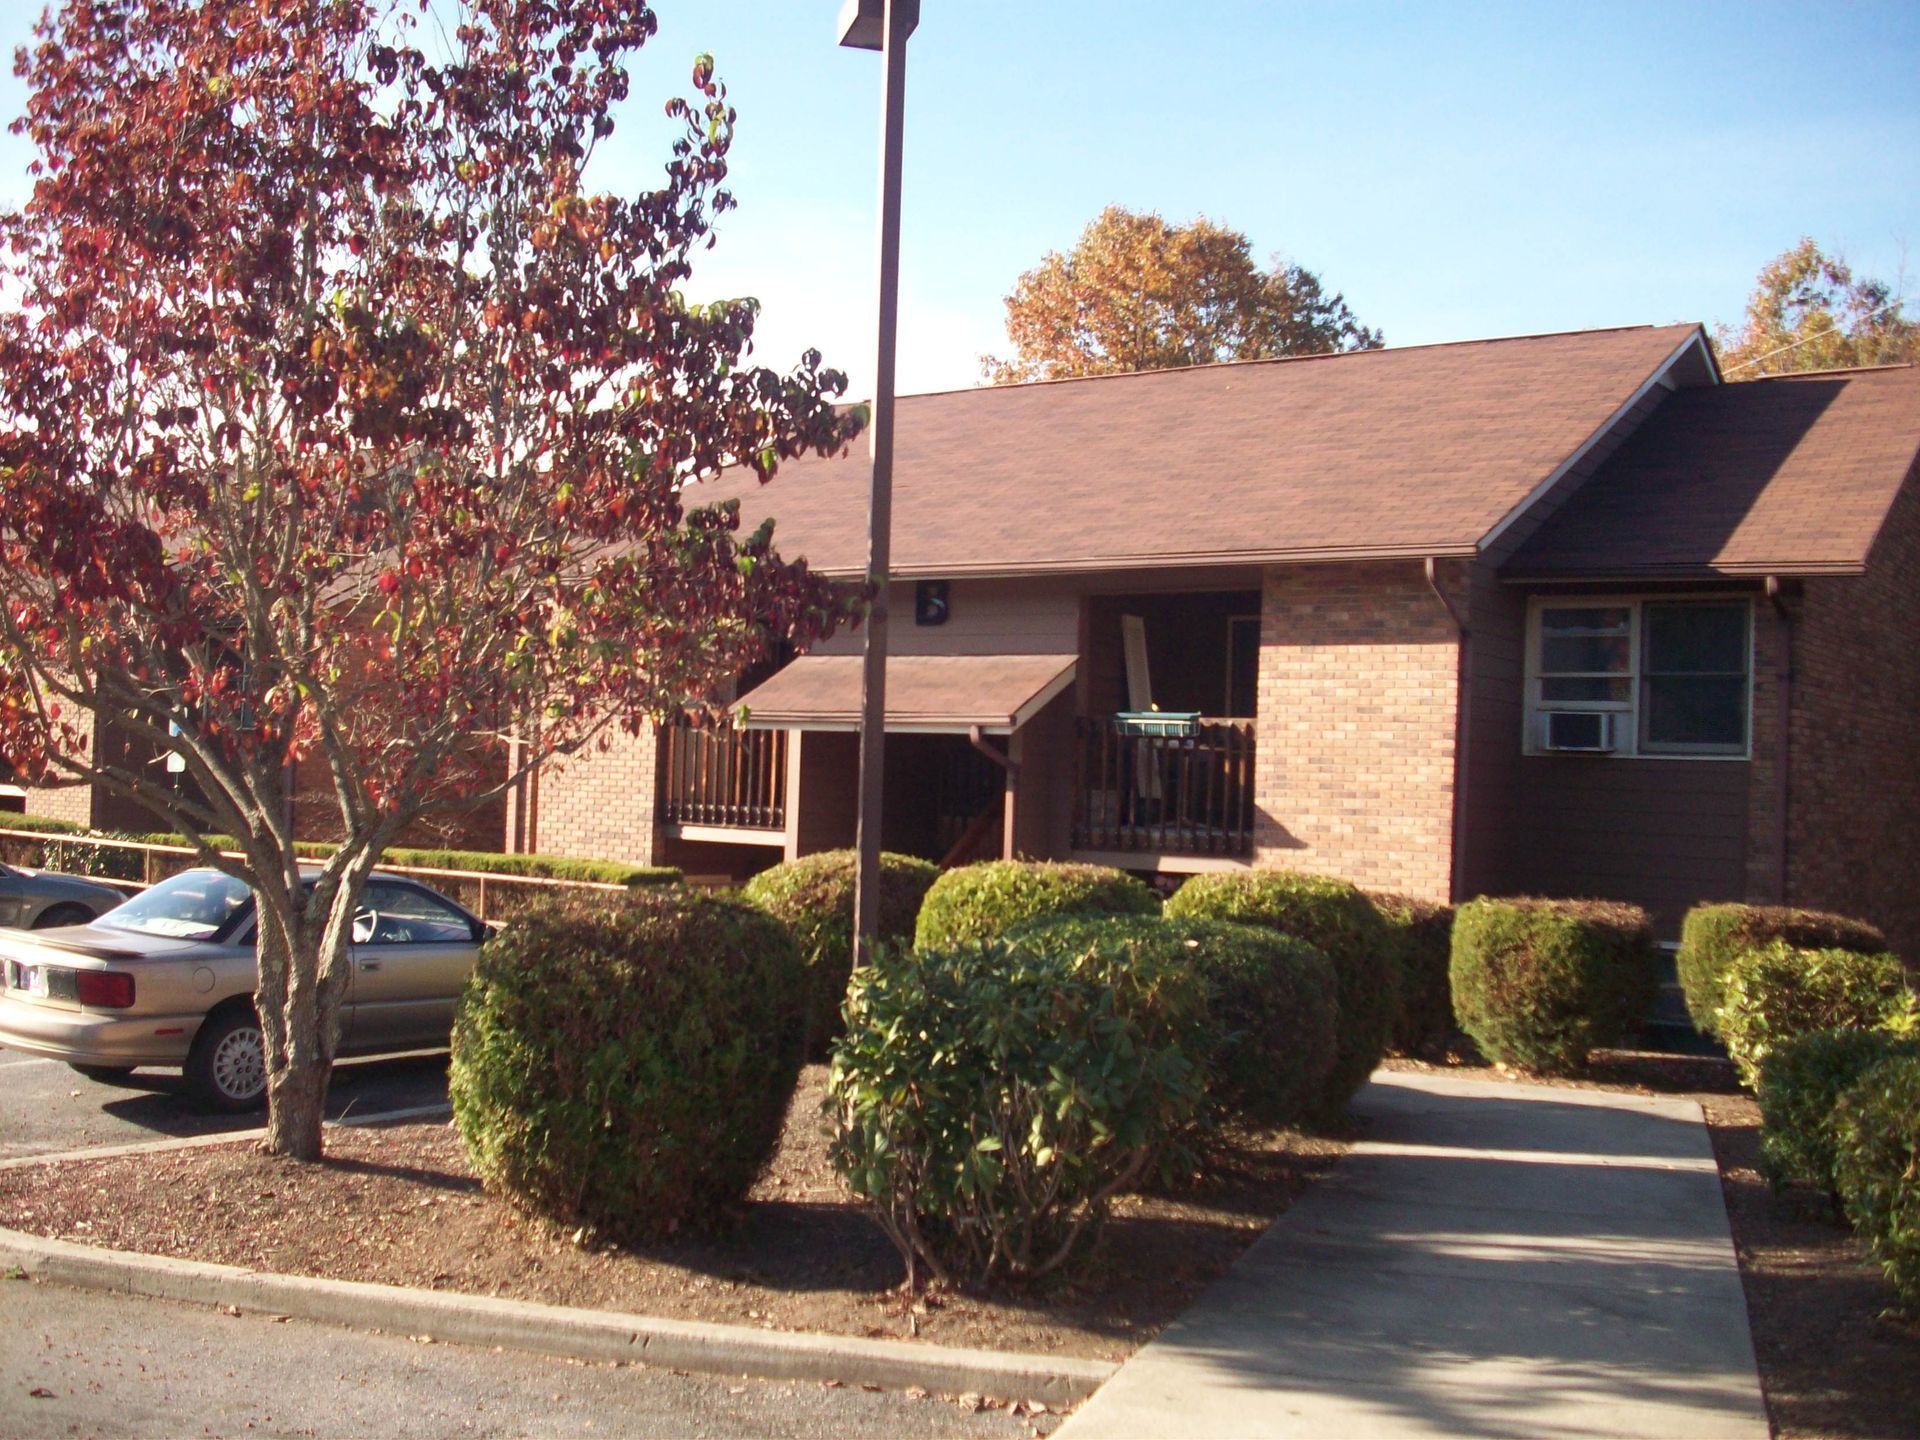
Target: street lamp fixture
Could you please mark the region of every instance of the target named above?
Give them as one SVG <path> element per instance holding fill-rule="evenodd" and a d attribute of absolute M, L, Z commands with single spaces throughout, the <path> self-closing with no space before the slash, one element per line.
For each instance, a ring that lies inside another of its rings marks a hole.
<path fill-rule="evenodd" d="M 884 48 L 887 0 L 846 0 L 839 15 L 840 45 L 844 47 L 879 51 Z M 917 24 L 919 16 L 919 0 L 895 0 L 893 7 L 893 21 L 901 30 L 903 39 L 911 34 Z"/>
<path fill-rule="evenodd" d="M 874 596 L 865 626 L 862 711 L 860 732 L 854 954 L 856 964 L 868 962 L 879 922 L 882 794 L 891 512 L 903 124 L 906 44 L 919 19 L 919 0 L 846 0 L 839 17 L 840 44 L 845 47 L 881 51 L 884 56 L 880 189 L 878 322 L 873 406 L 869 432 L 871 449 L 868 578 Z"/>

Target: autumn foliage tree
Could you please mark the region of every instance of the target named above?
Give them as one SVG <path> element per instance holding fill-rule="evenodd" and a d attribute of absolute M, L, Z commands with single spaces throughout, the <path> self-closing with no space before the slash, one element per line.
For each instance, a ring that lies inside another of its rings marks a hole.
<path fill-rule="evenodd" d="M 996 384 L 1371 348 L 1383 344 L 1382 333 L 1360 324 L 1339 293 L 1329 295 L 1318 276 L 1293 263 L 1259 268 L 1246 235 L 1201 218 L 1182 226 L 1169 225 L 1161 216 L 1113 206 L 1090 223 L 1070 253 L 1049 252 L 1039 265 L 1021 275 L 1005 301 L 1012 358 L 982 357 L 984 375 Z"/>
<path fill-rule="evenodd" d="M 1920 321 L 1907 315 L 1901 298 L 1884 282 L 1856 277 L 1843 259 L 1825 254 L 1811 238 L 1806 238 L 1761 269 L 1740 326 L 1717 328 L 1715 337 L 1723 373 L 1730 380 L 1752 379 L 1772 374 L 1920 361 Z"/>
<path fill-rule="evenodd" d="M 155 809 L 256 894 L 270 1151 L 315 1157 L 358 895 L 384 847 L 415 819 L 479 802 L 543 759 L 702 695 L 778 641 L 816 638 L 845 613 L 844 596 L 773 549 L 769 531 L 740 536 L 733 508 L 683 506 L 683 485 L 736 464 L 768 477 L 785 458 L 843 449 L 860 421 L 832 404 L 845 382 L 810 352 L 785 375 L 748 364 L 754 302 L 690 305 L 678 289 L 731 199 L 724 186 L 735 115 L 704 56 L 667 112 L 679 126 L 658 189 L 597 194 L 585 178 L 656 19 L 639 0 L 453 0 L 416 10 L 372 0 L 66 0 L 15 59 L 31 95 L 19 128 L 38 148 L 30 200 L 0 220 L 7 311 L 0 315 L 0 755 L 29 777 L 86 781 Z M 305 885 L 285 816 L 290 769 L 322 772 L 344 843 Z M 96 718 L 185 761 L 185 785 L 89 743 Z M 238 859 L 214 852 L 215 834 L 237 837 Z"/>

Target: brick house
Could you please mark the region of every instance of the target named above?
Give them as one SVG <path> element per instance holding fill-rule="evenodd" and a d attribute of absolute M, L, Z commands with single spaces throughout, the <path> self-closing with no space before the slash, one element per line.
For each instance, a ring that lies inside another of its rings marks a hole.
<path fill-rule="evenodd" d="M 1440 900 L 1496 892 L 1613 896 L 1646 904 L 1669 936 L 1691 903 L 1735 897 L 1838 909 L 1877 921 L 1908 954 L 1920 954 L 1920 750 L 1906 728 L 1920 711 L 1920 369 L 1901 367 L 1723 384 L 1700 327 L 1671 325 L 1451 344 L 903 397 L 898 410 L 885 844 L 947 863 L 996 854 L 1091 859 L 1149 873 L 1289 865 Z M 860 635 L 853 631 L 742 687 L 735 727 L 673 726 L 549 768 L 508 801 L 506 847 L 679 865 L 740 876 L 787 856 L 853 843 Z M 776 515 L 779 549 L 846 577 L 864 570 L 867 456 L 799 461 L 741 496 L 744 527 Z"/>
<path fill-rule="evenodd" d="M 1907 728 L 1920 709 L 1920 371 L 1905 367 L 1723 384 L 1697 325 L 1549 335 L 904 397 L 897 422 L 886 844 L 946 861 L 1000 853 L 1093 859 L 1145 872 L 1291 865 L 1436 899 L 1505 892 L 1616 896 L 1646 904 L 1669 935 L 1691 903 L 1736 897 L 1833 908 L 1877 920 L 1911 953 L 1920 951 L 1920 751 Z M 741 874 L 784 856 L 852 843 L 859 634 L 845 633 L 745 691 L 739 729 L 664 731 L 551 771 L 514 810 L 520 844 Z M 781 551 L 850 577 L 864 568 L 866 456 L 800 462 L 743 498 L 743 525 L 775 514 Z"/>

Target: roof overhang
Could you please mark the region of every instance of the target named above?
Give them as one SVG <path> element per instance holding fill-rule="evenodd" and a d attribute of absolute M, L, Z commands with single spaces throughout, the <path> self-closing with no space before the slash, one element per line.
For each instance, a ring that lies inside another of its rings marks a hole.
<path fill-rule="evenodd" d="M 989 734 L 1012 734 L 1073 683 L 1077 661 L 1073 655 L 1043 655 L 891 656 L 887 660 L 885 726 L 889 733 L 966 734 L 976 729 Z M 857 732 L 861 722 L 863 657 L 856 655 L 812 655 L 800 657 L 735 703 L 736 720 L 743 728 Z"/>

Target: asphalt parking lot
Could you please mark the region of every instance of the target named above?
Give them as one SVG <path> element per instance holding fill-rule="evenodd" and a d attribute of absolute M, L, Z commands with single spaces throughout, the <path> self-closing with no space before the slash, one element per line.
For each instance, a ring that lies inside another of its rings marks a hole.
<path fill-rule="evenodd" d="M 0 1160 L 89 1148 L 252 1129 L 264 1123 L 264 1112 L 238 1116 L 209 1114 L 186 1097 L 178 1072 L 138 1070 L 124 1082 L 106 1083 L 86 1079 L 63 1064 L 0 1048 Z M 446 1057 L 444 1052 L 388 1059 L 345 1061 L 336 1066 L 327 1107 L 329 1118 L 358 1117 L 446 1102 Z"/>

